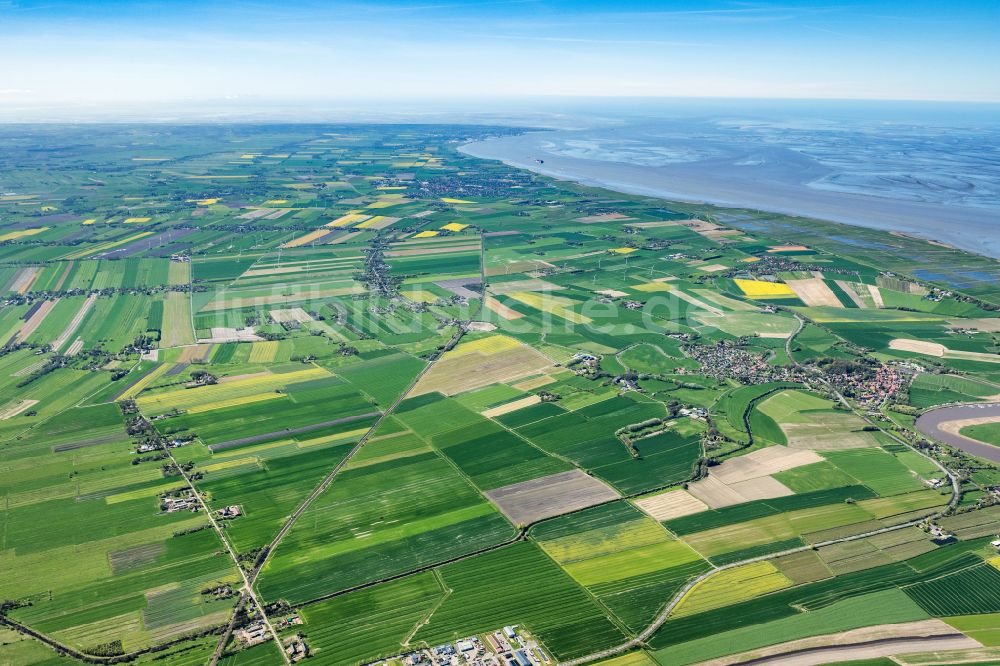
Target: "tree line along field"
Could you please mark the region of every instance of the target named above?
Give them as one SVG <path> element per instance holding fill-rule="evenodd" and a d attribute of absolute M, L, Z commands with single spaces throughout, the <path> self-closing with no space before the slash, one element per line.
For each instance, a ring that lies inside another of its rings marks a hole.
<path fill-rule="evenodd" d="M 876 625 L 943 620 L 993 654 L 999 585 L 995 465 L 919 441 L 911 429 L 915 414 L 942 404 L 993 401 L 1000 393 L 994 268 L 976 256 L 880 233 L 878 254 L 864 249 L 877 232 L 840 227 L 826 238 L 788 218 L 629 196 L 550 180 L 460 153 L 457 142 L 511 130 L 462 126 L 244 126 L 236 127 L 39 129 L 35 140 L 59 151 L 27 151 L 10 131 L 0 132 L 0 585 L 0 662 L 21 664 L 111 659 L 171 664 L 284 664 L 275 641 L 250 646 L 227 628 L 254 628 L 263 609 L 282 641 L 301 635 L 315 663 L 364 664 L 519 624 L 558 662 L 596 657 L 643 635 L 642 645 L 610 660 L 613 666 L 689 664 Z M 907 272 L 915 255 L 935 263 L 934 281 Z M 988 442 L 996 425 L 984 422 L 962 431 Z M 957 499 L 941 462 L 960 481 Z M 934 539 L 928 518 L 952 538 Z M 245 575 L 255 598 L 240 594 Z"/>

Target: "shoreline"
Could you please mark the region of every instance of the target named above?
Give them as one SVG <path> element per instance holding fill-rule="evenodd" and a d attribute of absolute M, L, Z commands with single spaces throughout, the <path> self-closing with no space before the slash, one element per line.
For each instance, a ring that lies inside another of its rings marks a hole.
<path fill-rule="evenodd" d="M 996 463 L 1000 463 L 1000 448 L 966 436 L 957 431 L 952 432 L 947 427 L 949 423 L 984 417 L 991 420 L 1000 420 L 1000 403 L 970 403 L 929 408 L 915 420 L 915 428 L 925 435 L 972 455 Z"/>
<path fill-rule="evenodd" d="M 764 181 L 730 181 L 713 183 L 696 174 L 684 174 L 687 164 L 657 167 L 563 156 L 548 152 L 536 142 L 543 141 L 548 131 L 527 131 L 523 134 L 466 143 L 457 148 L 464 154 L 481 159 L 493 160 L 551 178 L 638 196 L 647 196 L 680 203 L 716 206 L 813 219 L 856 227 L 878 230 L 993 259 L 1000 259 L 1000 216 L 984 210 L 845 192 L 835 192 L 816 189 L 790 193 L 783 184 L 770 184 Z M 533 155 L 544 157 L 544 164 L 538 163 Z M 951 233 L 941 226 L 960 229 Z M 934 222 L 940 219 L 948 219 L 943 225 Z M 669 188 L 662 183 L 670 180 Z"/>

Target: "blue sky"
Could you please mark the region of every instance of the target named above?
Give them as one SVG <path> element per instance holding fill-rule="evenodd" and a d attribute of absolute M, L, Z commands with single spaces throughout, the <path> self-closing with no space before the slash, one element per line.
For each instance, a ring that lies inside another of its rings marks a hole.
<path fill-rule="evenodd" d="M 0 106 L 73 103 L 100 105 L 159 102 L 197 103 L 220 99 L 273 102 L 311 100 L 338 103 L 383 101 L 486 100 L 546 95 L 910 99 L 961 101 L 1000 101 L 1000 39 L 1000 2 L 879 1 L 846 3 L 658 2 L 539 0 L 326 2 L 295 0 L 285 2 L 139 1 L 0 0 Z"/>

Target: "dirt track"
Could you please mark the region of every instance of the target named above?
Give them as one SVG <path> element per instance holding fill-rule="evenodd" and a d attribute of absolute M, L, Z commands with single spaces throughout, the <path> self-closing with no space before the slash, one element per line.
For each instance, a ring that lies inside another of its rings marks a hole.
<path fill-rule="evenodd" d="M 812 666 L 872 659 L 894 655 L 919 652 L 933 652 L 981 647 L 976 641 L 957 634 L 923 637 L 882 639 L 860 644 L 811 648 L 787 654 L 740 661 L 727 662 L 735 666 Z"/>

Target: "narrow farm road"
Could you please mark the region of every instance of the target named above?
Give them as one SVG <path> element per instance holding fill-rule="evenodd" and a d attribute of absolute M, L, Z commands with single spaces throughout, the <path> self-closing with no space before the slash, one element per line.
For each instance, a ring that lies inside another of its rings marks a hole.
<path fill-rule="evenodd" d="M 292 513 L 262 553 L 249 576 L 251 586 L 271 555 L 301 516 L 307 511 L 312 504 L 330 485 L 346 465 L 357 453 L 384 421 L 388 417 L 393 413 L 421 379 L 445 353 L 441 351 L 434 355 L 412 381 L 381 414 L 374 423 L 342 460 L 338 462 L 298 507 Z M 478 315 L 482 308 L 482 297 L 479 306 L 469 319 L 459 323 L 456 331 L 444 349 L 451 349 L 458 343 L 465 332 L 465 326 Z M 486 291 L 483 240 L 480 235 L 480 281 L 483 297 Z"/>
<path fill-rule="evenodd" d="M 714 568 L 690 581 L 670 599 L 653 622 L 633 638 L 616 646 L 565 662 L 559 662 L 559 666 L 579 666 L 613 656 L 643 646 L 666 621 L 688 592 L 703 581 L 722 571 L 782 556 L 841 543 L 850 542 L 918 525 L 929 519 L 933 519 L 949 511 L 958 501 L 959 487 L 957 477 L 937 461 L 910 446 L 907 442 L 884 430 L 855 408 L 817 371 L 816 380 L 834 394 L 838 400 L 861 418 L 897 441 L 930 460 L 952 480 L 952 496 L 944 509 L 915 520 L 862 533 L 734 562 Z M 263 610 L 257 597 L 252 591 L 252 586 L 270 555 L 278 546 L 297 521 L 329 486 L 340 472 L 378 428 L 385 418 L 392 414 L 420 380 L 442 356 L 441 352 L 432 358 L 411 383 L 382 414 L 352 449 L 327 475 L 289 517 L 264 551 L 253 569 L 248 575 L 241 571 L 251 592 L 251 600 Z M 323 596 L 310 602 L 320 601 L 440 566 L 440 562 Z M 797 314 L 798 328 L 786 341 L 785 347 L 791 362 L 799 368 L 805 368 L 791 355 L 791 346 L 794 339 L 804 328 L 807 322 Z M 481 302 L 478 310 L 462 323 L 446 347 L 450 349 L 460 340 L 465 331 L 465 324 L 478 316 L 482 308 Z M 515 538 L 482 550 L 493 550 L 507 546 L 526 537 L 523 530 Z M 483 296 L 486 290 L 485 270 L 481 245 L 481 281 Z M 480 551 L 453 558 L 459 560 L 478 555 Z"/>
<path fill-rule="evenodd" d="M 461 339 L 469 322 L 478 317 L 482 310 L 486 291 L 484 238 L 480 234 L 480 278 L 481 296 L 477 307 L 474 312 L 470 312 L 468 318 L 457 323 L 457 330 L 443 349 L 435 354 L 413 380 L 379 416 L 369 430 L 363 434 L 356 444 L 329 472 L 292 513 L 262 552 L 252 570 L 244 576 L 252 597 L 256 602 L 257 598 L 253 585 L 272 554 L 302 515 L 306 512 L 315 501 L 334 481 L 337 476 L 377 430 L 382 423 L 393 413 L 426 373 L 430 370 L 446 351 L 452 349 Z M 267 618 L 262 605 L 261 612 Z M 210 665 L 215 666 L 217 659 Z M 282 650 L 283 657 L 287 658 Z"/>
<path fill-rule="evenodd" d="M 197 500 L 202 509 L 240 574 L 243 584 L 240 601 L 234 610 L 233 615 L 225 632 L 227 638 L 233 627 L 233 621 L 238 614 L 238 610 L 243 603 L 248 601 L 253 605 L 263 621 L 286 665 L 291 666 L 291 661 L 282 646 L 275 630 L 265 612 L 262 604 L 253 589 L 252 582 L 247 573 L 240 563 L 239 557 L 224 533 L 218 522 L 188 473 L 182 468 L 169 447 L 163 447 L 171 462 L 177 469 Z M 225 645 L 221 640 L 215 650 L 210 664 L 215 665 L 220 657 Z"/>
<path fill-rule="evenodd" d="M 837 400 L 866 422 L 874 426 L 894 440 L 931 461 L 949 477 L 952 487 L 951 496 L 948 503 L 942 510 L 934 512 L 922 518 L 897 525 L 881 528 L 853 536 L 845 537 L 799 547 L 776 553 L 747 559 L 714 568 L 690 581 L 674 595 L 654 621 L 634 638 L 617 646 L 568 661 L 560 662 L 558 666 L 580 666 L 626 652 L 644 645 L 666 621 L 688 592 L 701 582 L 722 571 L 790 554 L 857 540 L 918 525 L 929 519 L 935 519 L 946 513 L 956 505 L 960 497 L 959 480 L 954 473 L 939 462 L 913 447 L 907 442 L 873 422 L 863 413 L 856 409 L 817 370 L 816 375 L 817 381 L 834 394 Z M 791 345 L 793 340 L 804 328 L 807 322 L 797 314 L 794 314 L 799 323 L 798 329 L 786 341 L 786 350 L 792 363 L 797 367 L 805 368 L 791 356 Z"/>

